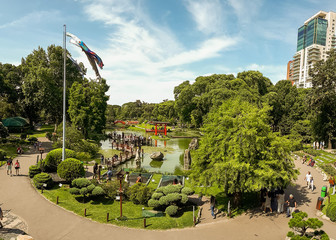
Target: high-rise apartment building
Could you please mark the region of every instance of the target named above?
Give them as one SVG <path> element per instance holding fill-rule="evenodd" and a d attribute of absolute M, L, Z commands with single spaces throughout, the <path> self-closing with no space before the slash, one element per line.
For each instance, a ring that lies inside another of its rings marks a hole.
<path fill-rule="evenodd" d="M 291 68 L 287 71 L 291 73 L 291 81 L 298 87 L 308 88 L 312 86 L 311 78 L 308 72 L 310 67 L 312 67 L 315 62 L 322 59 L 326 60 L 327 56 L 327 52 L 332 48 L 336 47 L 335 25 L 336 23 L 336 12 L 327 12 L 321 11 L 316 14 L 310 18 L 305 21 L 303 26 L 301 26 L 298 30 L 297 47 L 297 51 L 293 58 L 293 62 Z"/>

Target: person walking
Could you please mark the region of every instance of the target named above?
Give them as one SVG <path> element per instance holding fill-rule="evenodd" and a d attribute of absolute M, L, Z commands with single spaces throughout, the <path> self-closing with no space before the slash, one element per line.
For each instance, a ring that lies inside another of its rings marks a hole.
<path fill-rule="evenodd" d="M 277 195 L 277 211 L 279 214 L 284 212 L 285 195 L 285 194 L 283 189 L 280 189 Z"/>
<path fill-rule="evenodd" d="M 125 177 L 125 182 L 129 184 L 130 184 L 130 180 L 129 173 L 127 170 Z"/>
<path fill-rule="evenodd" d="M 266 197 L 265 205 L 264 209 L 264 213 L 266 213 L 267 208 L 269 208 L 271 213 L 272 213 L 271 200 L 271 192 L 267 192 Z"/>
<path fill-rule="evenodd" d="M 8 158 L 7 161 L 7 175 L 8 175 L 12 176 L 12 172 L 13 160 L 10 158 Z"/>
<path fill-rule="evenodd" d="M 16 175 L 18 176 L 19 175 L 20 165 L 19 161 L 17 159 L 14 166 L 15 167 Z"/>
<path fill-rule="evenodd" d="M 137 178 L 136 183 L 142 183 L 142 178 L 140 173 L 139 176 Z"/>
<path fill-rule="evenodd" d="M 111 180 L 113 173 L 111 169 L 112 168 L 109 168 L 107 174 L 108 181 L 112 181 Z"/>
<path fill-rule="evenodd" d="M 288 207 L 287 208 L 287 217 L 292 217 L 292 213 L 296 210 L 297 206 L 297 203 L 293 195 L 291 194 L 290 193 L 289 198 L 286 202 Z"/>
<path fill-rule="evenodd" d="M 96 179 L 97 178 L 98 168 L 98 163 L 95 163 L 93 168 L 93 172 L 94 176 L 93 174 L 93 179 Z"/>
<path fill-rule="evenodd" d="M 334 195 L 335 193 L 335 186 L 336 182 L 335 181 L 335 177 L 331 176 L 330 177 L 329 179 L 330 189 L 332 188 L 333 189 L 333 193 L 330 195 Z"/>
<path fill-rule="evenodd" d="M 214 220 L 216 217 L 216 216 L 214 212 L 215 212 L 215 208 L 216 200 L 214 196 L 212 195 L 211 194 L 210 200 L 210 204 L 211 214 Z"/>
<path fill-rule="evenodd" d="M 314 180 L 312 176 L 310 179 L 310 184 L 312 192 L 314 191 Z"/>
<path fill-rule="evenodd" d="M 310 171 L 309 170 L 305 177 L 305 181 L 306 179 L 308 190 L 310 186 L 311 185 L 310 180 L 312 176 Z"/>

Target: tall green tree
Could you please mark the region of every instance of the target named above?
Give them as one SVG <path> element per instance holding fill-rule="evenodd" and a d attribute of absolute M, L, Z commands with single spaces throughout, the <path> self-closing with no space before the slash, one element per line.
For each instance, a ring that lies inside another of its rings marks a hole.
<path fill-rule="evenodd" d="M 309 70 L 309 73 L 312 78 L 312 91 L 311 104 L 313 111 L 314 115 L 313 126 L 314 134 L 318 140 L 323 140 L 328 142 L 328 148 L 332 147 L 332 141 L 336 136 L 336 128 L 335 124 L 336 114 L 336 53 L 335 49 L 331 49 L 328 53 L 328 58 L 326 61 L 322 60 L 319 61 L 314 64 L 314 67 Z"/>
<path fill-rule="evenodd" d="M 222 106 L 211 111 L 202 130 L 204 134 L 200 142 L 200 146 L 194 155 L 192 163 L 192 170 L 191 177 L 197 183 L 205 186 L 216 185 L 223 187 L 224 192 L 228 194 L 234 194 L 236 205 L 240 201 L 242 193 L 258 191 L 262 188 L 267 188 L 286 187 L 297 175 L 297 170 L 294 169 L 294 164 L 290 156 L 290 142 L 272 131 L 269 125 L 269 115 L 270 107 L 266 106 L 260 109 L 254 104 L 238 99 L 233 100 L 231 99 L 224 102 Z"/>

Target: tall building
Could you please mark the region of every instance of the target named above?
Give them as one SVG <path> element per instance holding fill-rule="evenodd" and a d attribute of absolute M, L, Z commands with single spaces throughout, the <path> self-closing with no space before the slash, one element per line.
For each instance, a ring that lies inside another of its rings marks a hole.
<path fill-rule="evenodd" d="M 292 79 L 293 75 L 293 62 L 294 61 L 290 60 L 287 65 L 287 70 L 286 79 L 291 81 L 293 85 L 293 83 L 294 83 Z"/>
<path fill-rule="evenodd" d="M 290 70 L 292 75 L 291 80 L 297 87 L 301 87 L 306 88 L 312 87 L 311 77 L 310 77 L 308 72 L 310 67 L 312 67 L 315 62 L 322 59 L 326 60 L 327 56 L 326 52 L 332 48 L 336 47 L 335 25 L 336 23 L 336 12 L 327 12 L 321 11 L 316 14 L 305 21 L 303 26 L 301 26 L 298 30 L 297 47 L 297 51 L 293 58 L 292 68 Z"/>

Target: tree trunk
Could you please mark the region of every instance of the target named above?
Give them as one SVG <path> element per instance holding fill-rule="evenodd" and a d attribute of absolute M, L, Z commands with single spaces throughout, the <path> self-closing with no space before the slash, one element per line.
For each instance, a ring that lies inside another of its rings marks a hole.
<path fill-rule="evenodd" d="M 236 207 L 240 206 L 242 197 L 242 193 L 240 192 L 236 192 L 235 194 L 234 192 L 234 196 L 233 203 L 235 207 Z"/>
<path fill-rule="evenodd" d="M 331 136 L 330 134 L 328 137 L 328 149 L 332 149 Z"/>

